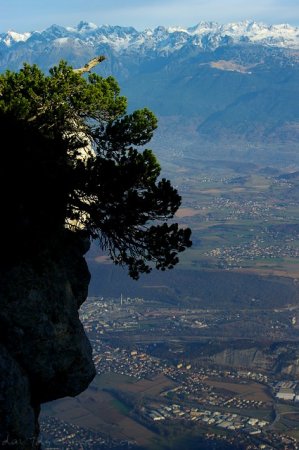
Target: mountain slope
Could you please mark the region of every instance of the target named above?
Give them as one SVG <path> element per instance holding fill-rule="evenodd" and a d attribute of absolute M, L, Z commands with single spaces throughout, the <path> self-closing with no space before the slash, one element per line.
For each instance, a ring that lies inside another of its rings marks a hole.
<path fill-rule="evenodd" d="M 24 61 L 37 64 L 45 71 L 65 58 L 73 67 L 80 67 L 95 56 L 104 55 L 107 59 L 95 69 L 102 75 L 114 75 L 119 82 L 123 93 L 129 98 L 129 109 L 148 106 L 160 117 L 182 118 L 192 118 L 194 147 L 198 145 L 197 140 L 221 146 L 229 140 L 234 145 L 250 142 L 256 145 L 288 145 L 296 153 L 298 149 L 299 127 L 299 29 L 288 25 L 267 25 L 250 21 L 223 25 L 203 22 L 187 29 L 158 27 L 153 30 L 138 31 L 131 27 L 103 26 L 81 22 L 75 28 L 66 28 L 54 25 L 45 30 L 20 34 L 12 31 L 0 35 L 0 71 L 21 69 Z M 170 121 L 168 132 L 173 133 Z"/>

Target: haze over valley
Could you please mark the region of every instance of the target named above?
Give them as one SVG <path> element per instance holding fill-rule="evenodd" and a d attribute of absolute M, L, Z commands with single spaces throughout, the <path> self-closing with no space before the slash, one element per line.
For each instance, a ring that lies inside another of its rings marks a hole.
<path fill-rule="evenodd" d="M 299 266 L 299 29 L 288 24 L 266 24 L 249 20 L 231 23 L 201 22 L 188 28 L 162 26 L 137 32 L 135 28 L 81 22 L 73 27 L 52 26 L 42 31 L 0 33 L 0 71 L 21 69 L 23 63 L 36 64 L 46 71 L 63 59 L 77 69 L 96 56 L 103 55 L 106 59 L 94 69 L 99 75 L 115 77 L 128 101 L 129 111 L 148 106 L 158 117 L 158 127 L 150 145 L 161 163 L 162 175 L 170 179 L 182 197 L 182 204 L 173 220 L 192 229 L 193 247 L 183 254 L 179 266 L 168 272 L 153 272 L 133 282 L 125 270 L 114 266 L 94 243 L 86 256 L 91 276 L 88 299 L 80 312 L 88 336 L 92 343 L 98 375 L 87 391 L 75 399 L 67 398 L 44 406 L 42 427 L 45 446 L 84 448 L 182 449 L 186 445 L 218 449 L 298 448 L 299 398 L 298 300 Z"/>

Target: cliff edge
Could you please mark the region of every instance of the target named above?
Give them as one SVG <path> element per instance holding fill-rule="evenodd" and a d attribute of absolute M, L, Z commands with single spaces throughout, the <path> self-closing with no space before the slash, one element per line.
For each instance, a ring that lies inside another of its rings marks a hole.
<path fill-rule="evenodd" d="M 35 257 L 23 258 L 22 262 L 10 263 L 8 267 L 0 268 L 1 281 L 0 286 L 0 444 L 1 448 L 24 450 L 41 447 L 38 442 L 39 430 L 38 418 L 41 404 L 65 396 L 74 396 L 86 389 L 96 374 L 92 359 L 92 350 L 79 318 L 78 310 L 86 298 L 90 276 L 84 256 L 89 248 L 89 240 L 83 237 L 66 230 L 60 239 L 50 242 L 48 246 Z"/>

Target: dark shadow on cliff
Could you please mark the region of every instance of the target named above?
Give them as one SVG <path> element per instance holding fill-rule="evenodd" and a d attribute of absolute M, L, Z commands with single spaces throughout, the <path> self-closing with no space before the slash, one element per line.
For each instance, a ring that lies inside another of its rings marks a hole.
<path fill-rule="evenodd" d="M 160 178 L 160 166 L 151 150 L 145 148 L 157 126 L 156 117 L 146 108 L 127 115 L 125 98 L 121 96 L 117 82 L 112 77 L 104 78 L 93 74 L 83 77 L 89 68 L 75 70 L 62 61 L 46 75 L 37 67 L 26 64 L 18 73 L 8 72 L 0 76 L 0 116 L 1 150 L 0 179 L 2 215 L 1 227 L 0 292 L 0 447 L 21 450 L 38 448 L 39 425 L 38 418 L 41 403 L 67 396 L 74 396 L 85 390 L 95 375 L 91 347 L 79 319 L 78 310 L 87 297 L 90 278 L 85 256 L 92 240 L 102 248 L 115 264 L 126 267 L 130 276 L 136 280 L 140 273 L 148 273 L 154 268 L 162 270 L 173 268 L 179 260 L 177 255 L 191 245 L 189 229 L 182 229 L 174 222 L 168 223 L 180 206 L 181 198 L 168 180 Z"/>
<path fill-rule="evenodd" d="M 88 387 L 95 375 L 95 370 L 92 360 L 92 350 L 79 319 L 78 310 L 86 298 L 90 275 L 83 255 L 88 248 L 88 243 L 79 236 L 65 233 L 62 240 L 38 255 L 35 259 L 27 259 L 6 269 L 2 267 L 1 272 L 0 297 L 0 382 L 1 386 L 0 403 L 1 418 L 0 435 L 0 442 L 7 442 L 2 447 L 21 449 L 33 448 L 39 434 L 38 416 L 41 403 L 65 396 L 75 396 Z"/>

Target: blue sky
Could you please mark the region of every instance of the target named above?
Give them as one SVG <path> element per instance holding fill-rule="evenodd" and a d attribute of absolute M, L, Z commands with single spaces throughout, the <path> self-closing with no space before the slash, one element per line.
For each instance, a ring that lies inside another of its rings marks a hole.
<path fill-rule="evenodd" d="M 65 26 L 75 26 L 82 20 L 96 23 L 97 25 L 108 24 L 112 25 L 133 26 L 139 30 L 150 28 L 160 25 L 171 26 L 181 26 L 186 27 L 196 25 L 200 20 L 225 23 L 247 19 L 251 19 L 269 24 L 286 23 L 299 26 L 299 0 L 0 0 L 0 32 L 5 32 L 9 30 L 20 32 L 38 30 L 42 30 L 53 24 Z"/>

